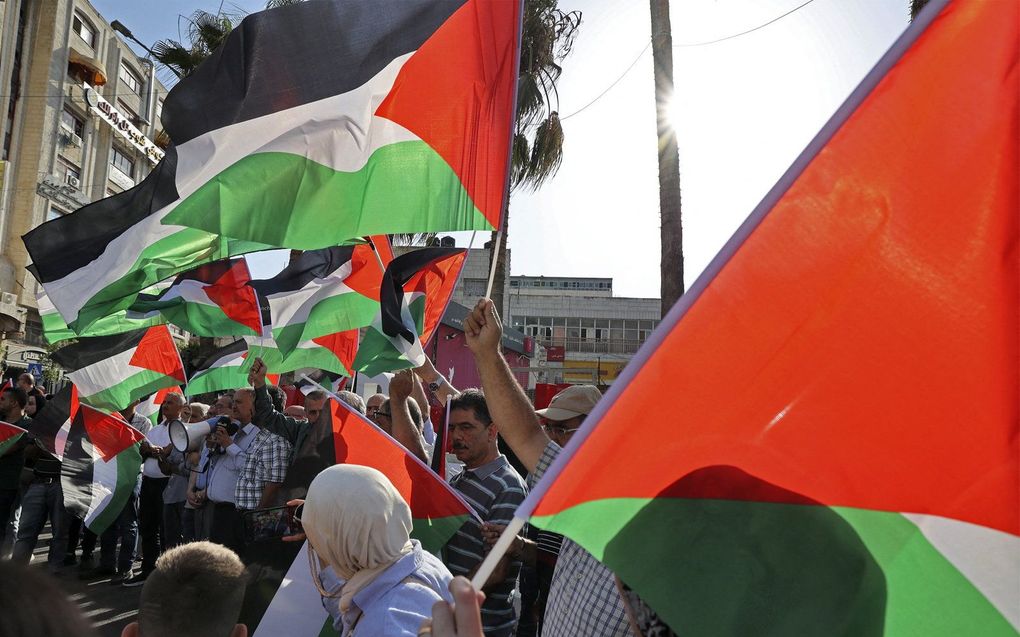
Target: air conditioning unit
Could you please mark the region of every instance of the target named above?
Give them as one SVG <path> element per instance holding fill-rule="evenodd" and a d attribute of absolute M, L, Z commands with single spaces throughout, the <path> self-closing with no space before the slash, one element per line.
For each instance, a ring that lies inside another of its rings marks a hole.
<path fill-rule="evenodd" d="M 82 147 L 83 141 L 81 137 L 74 133 L 70 133 L 67 137 L 68 141 L 68 145 L 76 147 Z"/>
<path fill-rule="evenodd" d="M 81 184 L 80 179 L 68 173 L 65 178 L 65 182 L 69 185 L 76 189 L 80 188 Z"/>
<path fill-rule="evenodd" d="M 17 297 L 14 293 L 4 292 L 0 298 L 0 304 L 7 305 L 17 305 Z"/>

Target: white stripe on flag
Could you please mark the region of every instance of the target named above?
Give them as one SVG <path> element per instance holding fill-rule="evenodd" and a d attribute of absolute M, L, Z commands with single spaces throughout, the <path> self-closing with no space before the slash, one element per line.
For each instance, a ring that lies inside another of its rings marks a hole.
<path fill-rule="evenodd" d="M 118 478 L 117 469 L 117 457 L 115 456 L 108 462 L 104 462 L 101 456 L 88 440 L 82 440 L 83 446 L 93 459 L 93 482 L 91 492 L 91 500 L 87 516 L 84 521 L 87 526 L 91 525 L 97 516 L 103 512 L 113 497 Z"/>
<path fill-rule="evenodd" d="M 308 544 L 306 541 L 290 567 L 280 586 L 266 610 L 252 637 L 277 637 L 281 635 L 292 637 L 318 637 L 329 616 L 321 602 L 321 597 L 311 578 L 308 555 Z"/>

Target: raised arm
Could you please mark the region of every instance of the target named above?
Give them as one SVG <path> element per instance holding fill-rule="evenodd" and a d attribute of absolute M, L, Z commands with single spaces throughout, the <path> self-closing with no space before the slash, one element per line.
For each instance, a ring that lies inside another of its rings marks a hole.
<path fill-rule="evenodd" d="M 266 377 L 267 367 L 261 358 L 256 358 L 249 373 L 249 383 L 253 385 L 255 390 L 254 411 L 252 421 L 259 429 L 264 429 L 285 439 L 292 445 L 296 445 L 301 432 L 314 424 L 309 421 L 294 419 L 276 411 L 274 408 L 266 386 Z"/>
<path fill-rule="evenodd" d="M 409 451 L 428 465 L 429 461 L 420 432 L 413 422 L 408 404 L 414 383 L 413 373 L 409 370 L 404 370 L 395 374 L 389 385 L 390 397 L 390 405 L 392 429 L 391 435 Z"/>
<path fill-rule="evenodd" d="M 447 401 L 459 395 L 459 391 L 437 371 L 432 362 L 426 356 L 424 365 L 414 370 L 416 374 L 425 384 L 437 387 L 433 392 L 439 402 L 445 406 Z"/>
<path fill-rule="evenodd" d="M 517 382 L 501 352 L 502 325 L 493 304 L 490 299 L 481 299 L 464 321 L 464 330 L 468 347 L 473 353 L 490 414 L 501 435 L 530 473 L 534 472 L 541 455 L 550 441 L 543 430 L 531 404 L 524 391 Z"/>

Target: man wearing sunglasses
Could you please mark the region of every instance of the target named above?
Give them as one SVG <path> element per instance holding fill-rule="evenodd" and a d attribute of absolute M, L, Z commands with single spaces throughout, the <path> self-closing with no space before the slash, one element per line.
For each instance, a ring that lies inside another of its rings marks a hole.
<path fill-rule="evenodd" d="M 545 431 L 551 440 L 561 447 L 565 446 L 580 427 L 586 416 L 591 412 L 602 395 L 600 391 L 593 385 L 574 385 L 563 390 L 554 396 L 548 407 L 544 409 L 536 410 Z"/>

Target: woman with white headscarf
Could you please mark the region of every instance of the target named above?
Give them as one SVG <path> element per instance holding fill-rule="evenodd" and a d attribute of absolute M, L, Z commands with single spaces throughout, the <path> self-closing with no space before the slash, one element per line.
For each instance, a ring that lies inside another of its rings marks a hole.
<path fill-rule="evenodd" d="M 309 554 L 313 580 L 324 598 L 339 598 L 339 616 L 334 626 L 345 636 L 416 636 L 423 620 L 431 616 L 433 604 L 441 600 L 453 601 L 448 589 L 452 576 L 438 558 L 423 550 L 417 540 L 410 540 L 411 510 L 389 480 L 379 471 L 365 466 L 341 464 L 325 469 L 311 482 L 301 515 L 301 522 L 310 546 Z M 338 586 L 322 585 L 328 579 L 329 571 L 341 580 Z M 320 566 L 328 570 L 320 578 Z"/>

